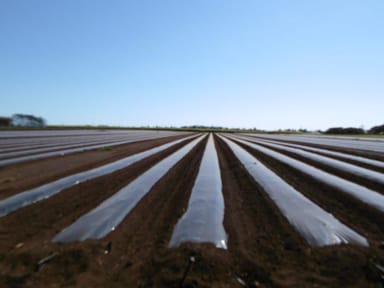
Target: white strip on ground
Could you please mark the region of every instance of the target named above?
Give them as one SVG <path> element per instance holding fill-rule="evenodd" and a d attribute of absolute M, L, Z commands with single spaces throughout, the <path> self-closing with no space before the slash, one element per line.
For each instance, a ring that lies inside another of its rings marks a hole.
<path fill-rule="evenodd" d="M 349 148 L 357 149 L 362 150 L 380 152 L 384 152 L 384 142 L 383 138 L 377 138 L 359 137 L 361 138 L 350 137 L 334 136 L 330 137 L 322 135 L 291 135 L 278 135 L 256 134 L 247 134 L 246 135 L 259 137 L 271 139 L 279 139 L 289 141 L 294 141 L 304 143 L 308 143 L 320 145 L 324 145 L 336 147 Z"/>
<path fill-rule="evenodd" d="M 210 134 L 200 166 L 189 201 L 187 210 L 180 219 L 174 229 L 169 246 L 176 247 L 184 242 L 207 243 L 212 243 L 218 248 L 227 249 L 227 235 L 223 226 L 224 216 L 224 199 L 222 193 L 222 186 L 219 163 L 212 134 Z"/>
<path fill-rule="evenodd" d="M 350 195 L 358 199 L 368 205 L 373 207 L 382 212 L 384 212 L 384 195 L 372 190 L 341 178 L 304 163 L 292 158 L 259 145 L 246 141 L 228 136 L 229 137 L 252 148 L 256 150 L 296 169 L 325 184 L 332 186 L 338 190 Z"/>
<path fill-rule="evenodd" d="M 315 148 L 310 146 L 306 146 L 305 144 L 300 145 L 298 144 L 294 144 L 287 142 L 276 141 L 263 139 L 261 138 L 249 137 L 245 137 L 248 139 L 252 142 L 266 143 L 270 143 L 287 146 L 315 152 L 328 155 L 351 160 L 361 163 L 381 168 L 384 168 L 384 163 L 383 161 L 375 160 L 367 158 L 360 156 L 352 155 L 340 152 L 337 152 L 329 150 L 319 148 Z"/>
<path fill-rule="evenodd" d="M 119 170 L 127 167 L 143 159 L 165 150 L 183 141 L 196 137 L 196 135 L 185 137 L 185 138 L 170 142 L 143 152 L 138 153 L 113 162 L 93 169 L 71 175 L 54 181 L 24 192 L 19 193 L 15 195 L 0 201 L 0 217 L 8 214 L 11 212 L 23 207 L 48 198 L 70 187 L 89 180 L 112 173 Z"/>
<path fill-rule="evenodd" d="M 116 142 L 115 140 L 110 143 L 106 143 L 95 145 L 89 145 L 82 147 L 67 149 L 62 150 L 62 149 L 54 151 L 37 154 L 23 156 L 15 158 L 0 160 L 0 167 L 8 166 L 9 165 L 19 163 L 46 158 L 57 156 L 61 156 L 75 153 L 88 151 L 102 148 L 107 147 L 112 147 L 129 143 L 147 140 L 159 139 L 167 136 L 164 135 L 160 135 L 148 134 L 148 136 L 136 137 L 134 138 Z"/>
<path fill-rule="evenodd" d="M 370 181 L 378 183 L 384 185 L 384 174 L 379 172 L 374 171 L 358 166 L 335 159 L 310 152 L 298 149 L 298 148 L 287 147 L 283 145 L 279 144 L 270 143 L 262 141 L 255 140 L 254 138 L 237 136 L 240 138 L 253 143 L 261 143 L 266 146 L 276 148 L 285 151 L 290 152 L 303 157 L 336 169 L 358 176 L 366 179 Z"/>
<path fill-rule="evenodd" d="M 203 135 L 172 154 L 164 159 L 134 180 L 125 187 L 93 209 L 89 213 L 85 214 L 76 221 L 53 238 L 52 242 L 63 242 L 82 241 L 88 239 L 100 239 L 115 229 L 127 215 L 163 176 L 185 156 L 207 135 Z"/>
<path fill-rule="evenodd" d="M 227 144 L 239 160 L 249 173 L 275 203 L 282 213 L 293 227 L 303 236 L 310 245 L 315 246 L 322 246 L 346 243 L 354 244 L 364 246 L 369 246 L 366 239 L 342 223 L 331 214 L 327 212 L 304 196 L 284 181 L 277 175 L 265 166 L 247 151 L 228 139 L 221 137 Z"/>

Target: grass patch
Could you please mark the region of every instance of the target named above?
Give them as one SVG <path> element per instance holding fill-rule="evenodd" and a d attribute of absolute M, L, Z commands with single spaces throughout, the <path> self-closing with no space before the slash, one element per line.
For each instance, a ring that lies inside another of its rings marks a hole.
<path fill-rule="evenodd" d="M 10 183 L 16 180 L 15 179 L 14 177 L 8 177 L 0 179 L 0 184 L 3 184 Z"/>
<path fill-rule="evenodd" d="M 109 146 L 104 147 L 100 148 L 100 151 L 112 151 L 113 148 Z"/>

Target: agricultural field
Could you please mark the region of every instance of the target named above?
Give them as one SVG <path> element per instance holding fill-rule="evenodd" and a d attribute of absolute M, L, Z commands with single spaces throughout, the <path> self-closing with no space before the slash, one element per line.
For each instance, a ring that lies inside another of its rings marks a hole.
<path fill-rule="evenodd" d="M 354 138 L 307 135 L 283 135 L 124 130 L 50 130 L 16 131 L 0 131 L 0 287 L 255 287 L 384 287 L 384 138 Z"/>

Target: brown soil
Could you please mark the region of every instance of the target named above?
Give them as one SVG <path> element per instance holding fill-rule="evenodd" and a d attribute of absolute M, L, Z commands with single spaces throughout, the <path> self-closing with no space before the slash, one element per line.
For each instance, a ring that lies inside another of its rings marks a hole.
<path fill-rule="evenodd" d="M 50 242 L 53 236 L 88 211 L 116 192 L 156 163 L 182 146 L 178 145 L 117 172 L 72 187 L 48 199 L 14 212 L 0 219 L 0 287 L 181 287 L 181 281 L 190 257 L 195 257 L 182 287 L 382 287 L 381 274 L 375 265 L 384 266 L 384 238 L 383 215 L 359 202 L 265 156 L 252 151 L 255 156 L 303 193 L 369 239 L 371 246 L 367 248 L 346 245 L 318 248 L 309 247 L 304 240 L 289 224 L 263 190 L 249 175 L 222 140 L 215 137 L 220 164 L 225 204 L 225 227 L 228 234 L 228 250 L 218 249 L 209 244 L 200 245 L 189 243 L 170 249 L 168 245 L 174 226 L 187 207 L 189 197 L 204 149 L 205 140 L 197 146 L 162 178 L 114 231 L 101 240 L 90 240 L 79 243 L 59 244 Z M 162 139 L 127 145 L 108 151 L 96 151 L 20 164 L 0 170 L 0 179 L 18 174 L 31 177 L 18 177 L 16 181 L 1 184 L 3 193 L 10 195 L 78 171 L 82 171 L 126 156 L 166 142 L 171 139 Z M 38 261 L 50 255 L 55 255 L 45 265 L 35 266 Z"/>

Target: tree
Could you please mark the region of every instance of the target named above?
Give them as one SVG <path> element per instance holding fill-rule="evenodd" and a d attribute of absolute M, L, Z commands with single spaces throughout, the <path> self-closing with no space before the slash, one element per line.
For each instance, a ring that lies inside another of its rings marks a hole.
<path fill-rule="evenodd" d="M 6 127 L 10 126 L 11 122 L 11 118 L 5 117 L 0 117 L 0 127 Z"/>
<path fill-rule="evenodd" d="M 384 123 L 383 125 L 375 126 L 371 128 L 368 132 L 371 134 L 384 134 Z"/>
<path fill-rule="evenodd" d="M 33 127 L 37 128 L 44 127 L 46 124 L 46 120 L 41 117 L 37 117 L 32 115 L 22 114 L 14 114 L 11 119 L 11 125 L 17 127 Z"/>
<path fill-rule="evenodd" d="M 349 128 L 337 127 L 334 127 L 330 128 L 323 133 L 328 134 L 364 134 L 365 132 L 362 128 L 348 127 Z"/>

